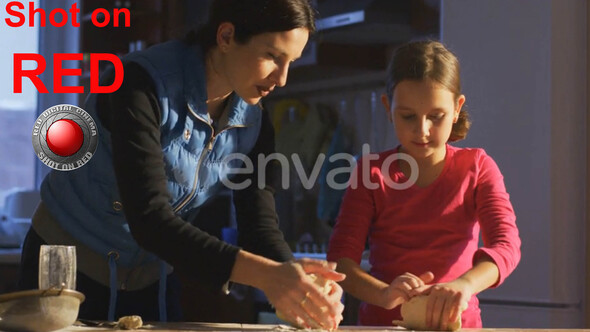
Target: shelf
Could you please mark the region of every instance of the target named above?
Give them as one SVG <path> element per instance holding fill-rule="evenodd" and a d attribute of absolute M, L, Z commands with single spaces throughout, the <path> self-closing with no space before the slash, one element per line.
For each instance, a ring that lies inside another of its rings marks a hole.
<path fill-rule="evenodd" d="M 347 89 L 355 89 L 383 85 L 385 81 L 385 70 L 381 70 L 355 69 L 343 67 L 317 66 L 307 66 L 303 67 L 294 68 L 289 74 L 286 86 L 283 88 L 278 88 L 268 97 L 271 99 L 282 97 L 291 97 L 301 95 L 308 95 L 316 93 L 324 93 L 328 91 L 341 91 Z"/>
<path fill-rule="evenodd" d="M 386 23 L 378 22 L 374 23 L 355 24 L 335 29 L 322 30 L 317 32 L 317 37 L 320 41 L 325 42 L 359 45 L 372 44 L 396 44 L 417 38 L 436 38 L 436 34 L 428 35 L 417 31 L 410 26 L 406 24 Z"/>
<path fill-rule="evenodd" d="M 439 16 L 440 9 L 438 4 L 427 4 L 423 1 L 413 0 L 322 0 L 318 4 L 319 17 L 317 21 L 318 36 L 323 41 L 346 44 L 394 44 L 422 37 L 435 38 L 439 30 Z"/>

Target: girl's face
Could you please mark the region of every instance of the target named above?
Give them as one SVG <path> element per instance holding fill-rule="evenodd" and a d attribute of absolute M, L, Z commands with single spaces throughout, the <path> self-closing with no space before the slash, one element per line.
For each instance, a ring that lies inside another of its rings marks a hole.
<path fill-rule="evenodd" d="M 253 105 L 259 102 L 261 98 L 267 96 L 277 86 L 281 87 L 286 84 L 289 65 L 300 56 L 308 40 L 309 32 L 306 28 L 297 28 L 292 30 L 280 32 L 265 33 L 253 36 L 246 44 L 235 43 L 233 36 L 233 30 L 227 43 L 219 46 L 224 56 L 224 63 L 222 67 L 222 74 L 225 78 L 230 88 L 249 104 Z"/>
<path fill-rule="evenodd" d="M 453 93 L 437 82 L 428 79 L 423 81 L 407 80 L 398 83 L 393 92 L 393 98 L 390 106 L 386 95 L 382 99 L 390 121 L 394 124 L 397 136 L 402 146 L 402 150 L 418 160 L 431 159 L 438 161 L 444 159 L 446 151 L 445 145 L 450 136 L 453 125 L 457 120 L 461 108 L 465 100 L 463 94 L 456 99 Z"/>

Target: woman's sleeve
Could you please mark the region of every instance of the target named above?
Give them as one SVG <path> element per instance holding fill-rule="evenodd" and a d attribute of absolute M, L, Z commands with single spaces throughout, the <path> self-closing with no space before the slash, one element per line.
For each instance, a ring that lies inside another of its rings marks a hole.
<path fill-rule="evenodd" d="M 257 167 L 258 155 L 268 156 L 275 152 L 274 130 L 267 111 L 263 111 L 260 133 L 253 149 L 248 155 L 254 166 L 254 173 L 245 175 L 239 175 L 236 179 L 236 184 L 249 180 L 251 184 L 247 188 L 240 190 L 235 190 L 233 194 L 238 226 L 238 244 L 248 251 L 280 262 L 291 260 L 293 255 L 279 228 L 279 221 L 275 206 L 274 196 L 281 179 L 281 164 L 276 160 L 271 160 L 262 170 Z M 258 185 L 258 175 L 259 171 L 264 171 L 265 185 L 261 190 Z"/>
<path fill-rule="evenodd" d="M 481 227 L 484 247 L 477 250 L 473 258 L 474 263 L 483 255 L 489 256 L 495 263 L 499 270 L 499 280 L 492 287 L 500 285 L 511 272 L 516 268 L 521 256 L 520 248 L 521 242 L 516 224 L 516 217 L 503 181 L 503 177 L 496 163 L 487 154 L 483 153 L 478 157 L 479 174 L 475 193 L 476 211 Z"/>
<path fill-rule="evenodd" d="M 125 214 L 132 235 L 139 245 L 171 264 L 174 268 L 187 274 L 206 287 L 221 289 L 222 285 L 228 281 L 239 249 L 217 239 L 182 219 L 175 214 L 170 203 L 160 138 L 160 109 L 152 79 L 148 75 L 139 65 L 131 63 L 125 66 L 125 76 L 122 86 L 112 94 L 99 96 L 99 117 L 110 130 L 112 143 L 113 163 L 119 191 Z"/>
<path fill-rule="evenodd" d="M 360 264 L 365 246 L 370 226 L 375 214 L 375 204 L 372 191 L 362 185 L 363 164 L 362 159 L 357 162 L 357 165 L 353 172 L 347 189 L 343 197 L 338 216 L 330 238 L 327 256 L 328 261 L 336 261 L 342 258 L 348 258 Z M 367 172 L 370 170 L 363 170 Z"/>

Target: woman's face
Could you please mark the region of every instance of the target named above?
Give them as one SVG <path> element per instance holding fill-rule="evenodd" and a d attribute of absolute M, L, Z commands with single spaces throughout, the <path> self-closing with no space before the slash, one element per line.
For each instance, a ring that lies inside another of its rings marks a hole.
<path fill-rule="evenodd" d="M 397 84 L 393 93 L 392 105 L 385 105 L 389 109 L 388 116 L 395 126 L 397 136 L 405 152 L 417 159 L 433 158 L 438 159 L 445 157 L 445 145 L 450 136 L 453 124 L 456 121 L 465 99 L 463 95 L 456 99 L 453 93 L 438 83 L 428 79 L 422 81 L 406 80 Z"/>
<path fill-rule="evenodd" d="M 289 65 L 296 59 L 300 57 L 309 37 L 309 31 L 305 28 L 297 28 L 292 30 L 280 32 L 265 33 L 253 36 L 245 45 L 234 42 L 233 35 L 227 46 L 222 51 L 224 55 L 223 73 L 231 89 L 249 104 L 257 104 L 261 98 L 266 96 L 277 86 L 281 87 L 286 84 Z"/>

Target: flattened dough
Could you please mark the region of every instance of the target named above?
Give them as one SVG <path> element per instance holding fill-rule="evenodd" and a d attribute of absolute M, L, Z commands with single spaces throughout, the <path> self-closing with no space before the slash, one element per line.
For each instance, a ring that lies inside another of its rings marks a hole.
<path fill-rule="evenodd" d="M 401 326 L 408 329 L 417 330 L 433 330 L 426 326 L 426 309 L 428 300 L 428 296 L 424 295 L 414 297 L 401 305 L 401 311 L 402 321 L 394 320 L 393 324 Z M 447 330 L 454 331 L 461 329 L 461 314 L 459 314 L 457 320 L 449 324 Z M 467 307 L 462 307 L 461 311 L 465 310 Z"/>

